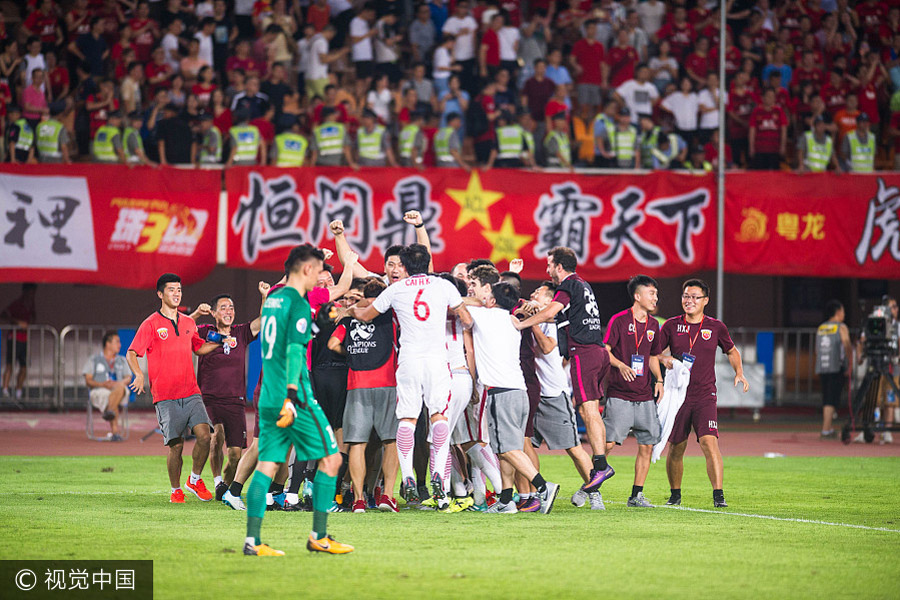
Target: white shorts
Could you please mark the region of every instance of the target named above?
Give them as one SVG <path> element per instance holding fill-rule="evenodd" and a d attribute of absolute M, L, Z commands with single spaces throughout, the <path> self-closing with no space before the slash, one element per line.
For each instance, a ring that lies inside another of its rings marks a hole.
<path fill-rule="evenodd" d="M 458 420 L 457 425 L 452 434 L 451 441 L 454 444 L 463 444 L 469 442 L 481 442 L 490 443 L 490 438 L 488 432 L 485 412 L 486 400 L 486 391 L 484 387 L 481 383 L 476 383 L 476 389 L 479 400 L 475 405 L 470 402 L 466 404 L 464 411 L 463 417 Z"/>
<path fill-rule="evenodd" d="M 396 373 L 397 383 L 397 402 L 396 415 L 398 419 L 417 419 L 421 414 L 423 402 L 429 416 L 440 413 L 446 415 L 450 404 L 451 380 L 451 373 L 449 364 L 445 361 L 431 359 L 425 360 L 420 359 L 403 362 L 399 365 Z"/>
<path fill-rule="evenodd" d="M 460 425 L 465 431 L 465 411 L 472 397 L 472 378 L 467 370 L 461 369 L 452 371 L 451 376 L 451 391 L 450 404 L 449 408 L 445 414 L 448 419 L 448 423 L 451 433 L 451 444 L 457 444 L 466 442 L 470 440 L 456 441 L 456 432 Z"/>
<path fill-rule="evenodd" d="M 104 412 L 109 406 L 109 398 L 111 393 L 110 389 L 97 387 L 90 390 L 89 398 L 92 406 L 101 412 Z M 120 406 L 127 404 L 129 400 L 128 394 L 125 394 L 120 402 Z"/>

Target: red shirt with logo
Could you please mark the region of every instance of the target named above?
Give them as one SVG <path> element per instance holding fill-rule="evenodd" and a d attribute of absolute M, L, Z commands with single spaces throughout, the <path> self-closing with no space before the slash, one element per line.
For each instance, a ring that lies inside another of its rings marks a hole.
<path fill-rule="evenodd" d="M 577 83 L 583 84 L 602 85 L 602 76 L 601 65 L 604 61 L 604 48 L 602 44 L 595 41 L 591 43 L 585 38 L 577 41 L 572 48 L 571 55 L 575 57 L 583 71 L 577 78 Z"/>
<path fill-rule="evenodd" d="M 154 404 L 160 401 L 185 398 L 200 392 L 194 372 L 193 353 L 205 344 L 199 335 L 196 324 L 191 318 L 178 313 L 174 322 L 157 311 L 142 322 L 129 348 L 142 358 L 146 353 L 148 365 L 150 388 Z"/>
<path fill-rule="evenodd" d="M 781 128 L 787 126 L 787 118 L 785 112 L 777 105 L 769 109 L 759 106 L 750 114 L 750 127 L 756 127 L 755 151 L 759 153 L 779 153 L 781 146 Z"/>

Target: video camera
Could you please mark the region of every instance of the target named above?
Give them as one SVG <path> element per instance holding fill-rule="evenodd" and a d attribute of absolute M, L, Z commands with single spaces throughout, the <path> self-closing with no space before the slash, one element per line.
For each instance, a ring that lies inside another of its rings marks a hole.
<path fill-rule="evenodd" d="M 893 320 L 889 307 L 884 305 L 874 307 L 872 311 L 865 319 L 863 330 L 865 337 L 864 353 L 867 358 L 890 358 L 898 355 L 898 340 L 895 334 L 896 325 Z"/>

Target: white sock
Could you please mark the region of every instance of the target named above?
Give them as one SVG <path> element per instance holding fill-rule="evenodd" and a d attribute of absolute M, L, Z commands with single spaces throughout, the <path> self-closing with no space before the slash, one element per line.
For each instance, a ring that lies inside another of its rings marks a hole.
<path fill-rule="evenodd" d="M 182 489 L 179 487 L 177 488 L 171 488 L 172 492 L 173 493 Z"/>
<path fill-rule="evenodd" d="M 463 497 L 467 495 L 466 485 L 460 471 L 457 467 L 457 461 L 455 453 L 451 452 L 450 456 L 453 467 L 451 471 L 451 486 L 453 491 L 453 495 L 457 497 Z"/>
<path fill-rule="evenodd" d="M 274 504 L 274 498 L 272 493 L 267 493 L 266 496 L 266 502 L 268 506 L 270 506 Z"/>
<path fill-rule="evenodd" d="M 245 544 L 248 544 L 252 546 L 256 546 L 256 543 L 255 538 L 251 537 L 246 537 L 245 540 Z"/>
<path fill-rule="evenodd" d="M 484 447 L 477 443 L 469 449 L 467 453 L 473 462 L 488 479 L 495 493 L 502 491 L 502 482 L 500 474 L 499 465 L 495 464 L 496 458 L 488 447 Z"/>
<path fill-rule="evenodd" d="M 475 503 L 481 505 L 486 502 L 486 488 L 482 472 L 478 467 L 473 464 L 472 469 L 473 499 Z"/>
<path fill-rule="evenodd" d="M 415 480 L 413 462 L 413 456 L 415 441 L 415 425 L 406 421 L 401 421 L 398 427 L 396 443 L 402 477 L 405 481 L 408 478 Z"/>
<path fill-rule="evenodd" d="M 200 478 L 200 474 L 195 474 L 191 472 L 189 480 L 191 484 L 191 485 L 195 485 Z"/>
<path fill-rule="evenodd" d="M 446 420 L 441 420 L 432 424 L 431 473 L 439 473 L 442 479 L 442 487 L 445 494 L 449 492 L 451 470 L 451 466 L 449 452 L 450 447 L 449 440 L 449 426 Z"/>
<path fill-rule="evenodd" d="M 221 483 L 223 483 L 223 479 L 222 476 L 214 476 L 214 485 L 217 486 Z"/>
<path fill-rule="evenodd" d="M 298 504 L 299 502 L 299 495 L 295 493 L 286 493 L 285 502 L 291 504 Z"/>

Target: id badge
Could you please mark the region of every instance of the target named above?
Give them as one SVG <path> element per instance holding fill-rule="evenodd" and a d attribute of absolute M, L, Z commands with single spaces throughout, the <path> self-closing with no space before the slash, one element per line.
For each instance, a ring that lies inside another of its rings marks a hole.
<path fill-rule="evenodd" d="M 644 376 L 644 369 L 645 361 L 643 355 L 632 355 L 631 360 L 631 368 L 635 373 L 639 377 Z"/>
<path fill-rule="evenodd" d="M 682 361 L 685 366 L 689 372 L 691 371 L 695 361 L 695 356 L 690 354 L 686 353 L 682 355 Z"/>

